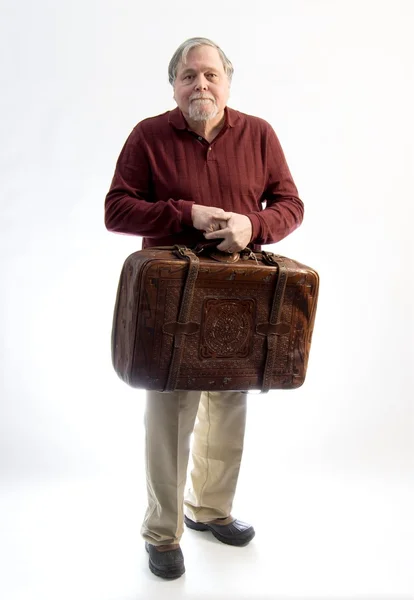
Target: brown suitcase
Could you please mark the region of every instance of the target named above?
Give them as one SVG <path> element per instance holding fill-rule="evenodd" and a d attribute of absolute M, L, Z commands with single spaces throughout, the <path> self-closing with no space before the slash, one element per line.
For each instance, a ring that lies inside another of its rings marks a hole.
<path fill-rule="evenodd" d="M 231 255 L 205 248 L 190 250 L 182 245 L 171 248 L 149 248 L 133 253 L 126 259 L 121 273 L 115 307 L 112 334 L 112 359 L 114 368 L 123 381 L 133 387 L 162 391 L 183 390 L 201 390 L 205 391 L 290 389 L 300 387 L 305 379 L 318 296 L 319 276 L 314 270 L 293 260 L 266 252 L 258 253 L 247 251 Z"/>

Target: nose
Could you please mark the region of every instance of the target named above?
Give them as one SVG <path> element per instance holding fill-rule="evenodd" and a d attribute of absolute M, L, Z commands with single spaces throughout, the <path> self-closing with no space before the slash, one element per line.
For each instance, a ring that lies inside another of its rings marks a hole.
<path fill-rule="evenodd" d="M 204 76 L 200 74 L 196 79 L 194 83 L 195 83 L 195 90 L 198 91 L 207 90 L 208 88 L 207 81 L 205 77 Z"/>

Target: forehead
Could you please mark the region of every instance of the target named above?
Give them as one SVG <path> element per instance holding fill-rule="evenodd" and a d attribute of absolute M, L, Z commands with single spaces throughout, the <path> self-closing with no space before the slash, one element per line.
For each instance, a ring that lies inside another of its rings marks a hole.
<path fill-rule="evenodd" d="M 209 46 L 200 46 L 190 50 L 187 55 L 185 64 L 181 61 L 179 62 L 177 72 L 182 72 L 185 70 L 204 70 L 210 68 L 224 72 L 224 67 L 217 49 Z"/>

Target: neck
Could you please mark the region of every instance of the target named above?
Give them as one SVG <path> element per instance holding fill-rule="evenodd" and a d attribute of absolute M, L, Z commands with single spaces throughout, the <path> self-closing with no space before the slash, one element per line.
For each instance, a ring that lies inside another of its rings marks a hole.
<path fill-rule="evenodd" d="M 189 125 L 193 131 L 203 137 L 208 141 L 212 141 L 218 134 L 223 127 L 225 122 L 225 116 L 224 111 L 213 119 L 205 121 L 193 121 L 187 117 L 186 119 Z"/>

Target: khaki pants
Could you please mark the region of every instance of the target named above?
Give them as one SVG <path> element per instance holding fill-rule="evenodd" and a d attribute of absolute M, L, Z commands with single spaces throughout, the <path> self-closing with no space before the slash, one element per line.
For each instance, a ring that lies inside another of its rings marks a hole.
<path fill-rule="evenodd" d="M 155 545 L 178 543 L 183 533 L 183 512 L 185 504 L 187 516 L 196 521 L 205 522 L 230 516 L 242 455 L 246 416 L 246 392 L 178 392 L 166 393 L 147 391 L 147 401 L 145 417 L 146 437 L 146 466 L 148 506 L 141 532 L 145 540 Z M 190 437 L 193 432 L 191 486 L 184 500 L 190 445 Z"/>

